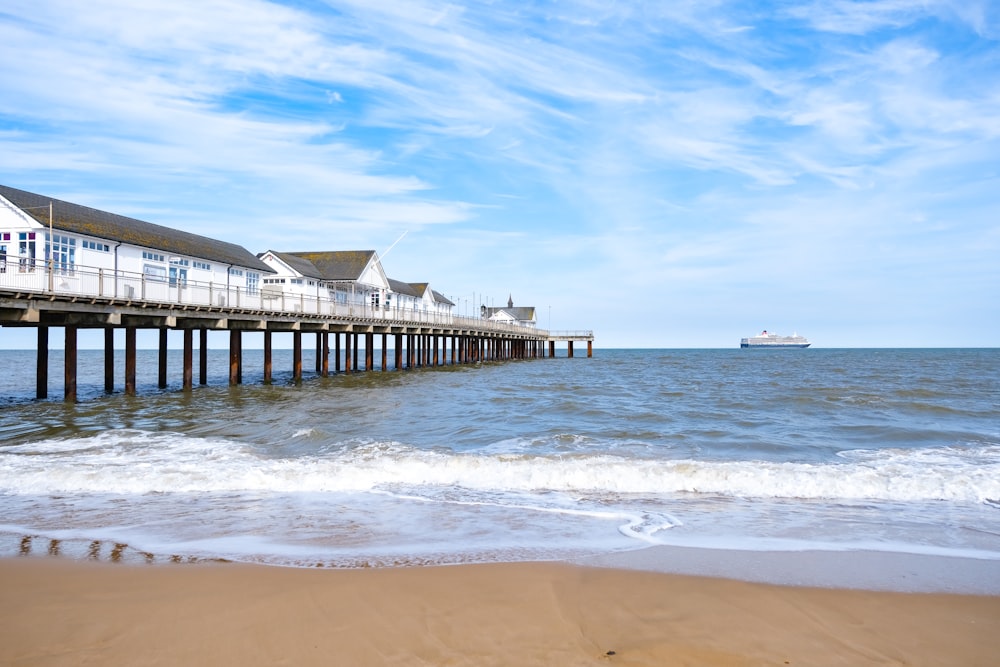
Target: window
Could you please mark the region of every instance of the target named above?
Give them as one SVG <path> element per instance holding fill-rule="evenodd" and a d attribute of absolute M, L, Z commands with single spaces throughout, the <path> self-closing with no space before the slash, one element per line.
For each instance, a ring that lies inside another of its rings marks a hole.
<path fill-rule="evenodd" d="M 110 248 L 108 244 L 98 242 L 89 240 L 82 240 L 81 243 L 82 248 L 94 250 L 102 252 L 110 252 Z"/>
<path fill-rule="evenodd" d="M 244 276 L 244 272 L 242 269 L 232 268 L 233 267 L 229 268 L 229 275 L 232 276 L 238 277 L 242 277 Z"/>
<path fill-rule="evenodd" d="M 70 275 L 74 272 L 75 264 L 76 239 L 60 234 L 54 234 L 52 238 L 52 253 L 50 256 L 49 239 L 49 235 L 45 234 L 46 242 L 45 252 L 47 257 L 51 257 L 53 262 L 52 266 L 54 272 L 64 275 Z"/>
<path fill-rule="evenodd" d="M 34 232 L 22 232 L 18 234 L 19 246 L 18 245 L 19 256 L 19 272 L 33 272 L 36 264 L 35 256 L 36 244 Z"/>
<path fill-rule="evenodd" d="M 192 262 L 193 268 L 205 270 L 211 271 L 211 265 L 207 263 L 196 260 Z"/>
<path fill-rule="evenodd" d="M 7 265 L 7 248 L 6 244 L 0 244 L 0 273 L 6 273 Z M 5 234 L 4 236 L 9 236 L 9 234 Z"/>
<path fill-rule="evenodd" d="M 259 288 L 260 274 L 253 272 L 247 271 L 247 293 L 252 295 L 258 293 Z"/>
<path fill-rule="evenodd" d="M 190 261 L 187 259 L 183 259 L 175 257 L 171 257 L 169 264 L 176 266 L 181 266 L 186 267 L 190 265 Z"/>
<path fill-rule="evenodd" d="M 142 255 L 143 259 L 161 262 L 165 261 L 165 255 L 147 251 L 143 251 Z"/>
<path fill-rule="evenodd" d="M 180 285 L 182 287 L 186 286 L 187 278 L 187 270 L 188 269 L 172 265 L 169 269 L 169 282 L 170 286 L 176 286 Z"/>
<path fill-rule="evenodd" d="M 167 275 L 165 267 L 145 264 L 143 268 L 143 272 L 146 278 L 149 280 L 157 282 L 165 282 Z"/>
<path fill-rule="evenodd" d="M 289 282 L 292 284 L 301 285 L 303 284 L 303 280 L 301 279 L 292 278 Z"/>
<path fill-rule="evenodd" d="M 371 304 L 372 308 L 378 308 L 380 304 L 380 292 L 372 292 L 370 296 Z"/>

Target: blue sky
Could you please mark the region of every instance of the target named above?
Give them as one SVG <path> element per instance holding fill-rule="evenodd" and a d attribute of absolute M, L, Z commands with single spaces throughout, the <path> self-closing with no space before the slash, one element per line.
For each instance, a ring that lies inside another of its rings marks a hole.
<path fill-rule="evenodd" d="M 1000 346 L 1000 4 L 984 0 L 753 2 L 682 0 L 674 2 L 481 2 L 185 0 L 6 0 L 0 14 L 0 183 L 238 243 L 251 250 L 386 249 L 406 234 L 383 260 L 391 278 L 427 282 L 465 309 L 478 302 L 536 305 L 542 328 L 595 330 L 599 347 L 730 347 L 762 329 L 808 335 L 816 346 Z"/>

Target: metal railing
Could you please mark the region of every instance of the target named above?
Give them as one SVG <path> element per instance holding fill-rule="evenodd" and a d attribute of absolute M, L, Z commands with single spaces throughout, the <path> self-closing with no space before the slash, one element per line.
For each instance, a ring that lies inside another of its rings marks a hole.
<path fill-rule="evenodd" d="M 582 339 L 593 338 L 593 330 L 552 330 L 545 333 L 549 339 Z"/>
<path fill-rule="evenodd" d="M 46 269 L 42 260 L 21 260 L 8 256 L 6 262 L 0 262 L 0 291 L 15 294 L 49 294 L 64 298 L 98 298 L 120 303 L 169 308 L 180 306 L 196 306 L 224 312 L 250 311 L 278 315 L 373 321 L 381 323 L 422 324 L 531 335 L 544 339 L 546 332 L 533 327 L 438 312 L 388 306 L 373 306 L 365 300 L 347 301 L 284 291 L 269 285 L 253 290 L 208 282 L 176 279 L 131 272 L 76 266 L 71 271 Z"/>

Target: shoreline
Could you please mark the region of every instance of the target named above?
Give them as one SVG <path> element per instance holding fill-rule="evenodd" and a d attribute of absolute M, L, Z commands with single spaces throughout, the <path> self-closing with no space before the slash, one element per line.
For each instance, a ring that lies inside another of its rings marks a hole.
<path fill-rule="evenodd" d="M 430 567 L 345 570 L 290 568 L 232 563 L 165 565 L 118 564 L 36 556 L 0 560 L 0 665 L 149 664 L 238 665 L 419 664 L 551 666 L 570 665 L 862 665 L 866 664 L 987 665 L 1000 653 L 1000 596 L 885 592 L 765 584 L 718 578 L 556 562 L 467 564 Z"/>
<path fill-rule="evenodd" d="M 1000 559 L 871 550 L 837 550 L 807 549 L 795 551 L 747 550 L 658 545 L 635 550 L 602 554 L 571 560 L 580 565 L 729 579 L 775 585 L 906 593 L 950 593 L 970 595 L 1000 596 Z"/>
<path fill-rule="evenodd" d="M 972 595 L 1000 596 L 1000 558 L 916 553 L 905 551 L 835 549 L 764 550 L 666 545 L 651 545 L 638 548 L 535 560 L 463 560 L 445 561 L 401 559 L 389 564 L 343 564 L 339 563 L 289 564 L 281 562 L 245 561 L 218 555 L 153 554 L 127 544 L 106 540 L 63 538 L 0 532 L 0 563 L 6 559 L 48 559 L 157 567 L 182 564 L 236 564 L 279 568 L 341 570 L 475 565 L 488 563 L 563 562 L 582 566 L 716 578 L 775 585 L 911 593 L 952 593 Z"/>

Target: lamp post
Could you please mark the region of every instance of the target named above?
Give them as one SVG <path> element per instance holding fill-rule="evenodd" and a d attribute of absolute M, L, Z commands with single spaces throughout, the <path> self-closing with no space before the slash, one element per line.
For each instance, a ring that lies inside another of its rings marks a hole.
<path fill-rule="evenodd" d="M 48 280 L 48 288 L 50 292 L 54 291 L 54 246 L 53 223 L 53 204 L 50 199 L 49 208 L 49 235 Z"/>

